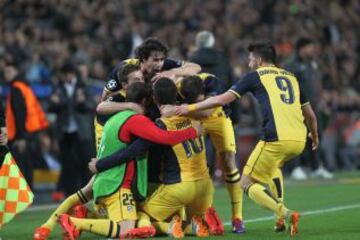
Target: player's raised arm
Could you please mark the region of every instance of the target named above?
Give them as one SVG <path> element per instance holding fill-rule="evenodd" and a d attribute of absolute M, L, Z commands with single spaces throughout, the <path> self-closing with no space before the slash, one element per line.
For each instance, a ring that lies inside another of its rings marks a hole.
<path fill-rule="evenodd" d="M 143 107 L 138 104 L 130 102 L 117 102 L 106 101 L 99 103 L 96 109 L 97 114 L 103 115 L 107 115 L 119 112 L 125 110 L 133 110 L 140 114 L 143 114 L 144 110 Z"/>
<path fill-rule="evenodd" d="M 308 104 L 304 104 L 301 109 L 302 109 L 303 115 L 305 119 L 306 124 L 310 132 L 310 137 L 312 140 L 312 148 L 313 150 L 317 149 L 319 145 L 319 141 L 317 125 L 317 119 L 315 114 L 309 102 Z"/>

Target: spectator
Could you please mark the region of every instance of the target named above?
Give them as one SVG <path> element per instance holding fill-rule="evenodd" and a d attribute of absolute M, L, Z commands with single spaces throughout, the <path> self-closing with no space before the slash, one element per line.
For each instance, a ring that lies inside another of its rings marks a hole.
<path fill-rule="evenodd" d="M 306 38 L 299 38 L 296 43 L 296 51 L 289 61 L 285 63 L 285 68 L 289 71 L 295 74 L 298 80 L 302 85 L 305 93 L 311 104 L 317 117 L 319 118 L 319 105 L 322 92 L 322 82 L 318 64 L 315 60 L 316 52 L 316 44 L 312 39 Z M 313 176 L 317 176 L 325 178 L 332 178 L 333 176 L 324 166 L 320 159 L 320 150 L 312 151 L 311 143 L 309 140 L 303 153 L 300 157 L 301 163 L 297 162 L 292 172 L 292 177 L 296 179 L 306 179 L 307 177 L 306 173 L 303 169 L 304 166 L 308 167 L 309 165 L 313 172 Z M 319 119 L 319 134 L 321 139 L 322 131 L 321 120 Z"/>
<path fill-rule="evenodd" d="M 57 115 L 56 123 L 58 131 L 58 136 L 60 151 L 60 159 L 62 167 L 60 177 L 57 188 L 58 192 L 63 191 L 67 196 L 73 193 L 79 188 L 87 183 L 90 177 L 87 167 L 88 162 L 91 157 L 95 156 L 95 151 L 93 133 L 93 114 L 95 111 L 95 102 L 90 93 L 88 87 L 82 79 L 77 74 L 75 66 L 69 63 L 65 63 L 60 70 L 60 80 L 57 86 L 55 86 L 53 93 L 50 99 L 49 111 L 56 113 Z M 61 194 L 55 194 L 53 197 L 61 199 Z"/>
<path fill-rule="evenodd" d="M 202 31 L 198 33 L 197 32 L 195 44 L 196 50 L 189 55 L 189 60 L 198 64 L 202 67 L 202 71 L 205 72 L 210 73 L 215 75 L 221 79 L 226 82 L 226 86 L 230 86 L 233 82 L 233 78 L 232 69 L 230 65 L 228 60 L 221 52 L 214 48 L 215 42 L 215 38 L 212 32 L 206 31 Z"/>
<path fill-rule="evenodd" d="M 7 145 L 8 141 L 7 130 L 6 125 L 6 121 L 3 106 L 1 102 L 0 103 L 0 170 L 5 157 L 5 156 L 8 151 Z"/>
<path fill-rule="evenodd" d="M 345 138 L 344 145 L 340 150 L 340 157 L 342 161 L 343 166 L 343 169 L 348 170 L 356 170 L 359 165 L 360 162 L 358 161 L 360 154 L 360 116 L 358 115 L 354 115 L 349 127 L 345 129 Z"/>
<path fill-rule="evenodd" d="M 45 83 L 49 81 L 50 81 L 50 71 L 40 59 L 40 57 L 38 53 L 36 51 L 32 56 L 31 62 L 27 68 L 26 76 L 26 80 L 31 83 Z"/>
<path fill-rule="evenodd" d="M 60 170 L 61 167 L 59 163 L 57 154 L 54 150 L 53 144 L 53 140 L 48 133 L 45 132 L 40 135 L 41 150 L 43 157 L 46 162 L 49 169 L 50 170 L 56 170 L 56 171 Z"/>
<path fill-rule="evenodd" d="M 226 57 L 218 50 L 214 48 L 215 44 L 215 38 L 212 32 L 206 31 L 201 31 L 197 33 L 195 43 L 195 51 L 190 54 L 189 59 L 192 62 L 199 64 L 202 68 L 202 72 L 210 73 L 215 75 L 219 78 L 225 82 L 225 87 L 230 88 L 234 82 L 234 77 L 232 68 L 227 57 Z M 232 109 L 231 118 L 233 124 L 237 124 L 239 120 L 239 102 L 237 101 L 231 104 L 231 111 Z"/>
<path fill-rule="evenodd" d="M 33 176 L 33 168 L 36 167 L 46 168 L 45 162 L 41 155 L 38 132 L 47 128 L 49 124 L 43 111 L 41 106 L 29 85 L 20 78 L 20 72 L 16 62 L 7 62 L 4 71 L 4 75 L 5 81 L 9 83 L 10 87 L 10 92 L 7 98 L 6 107 L 6 119 L 10 150 L 16 160 L 19 167 L 30 187 L 32 187 Z"/>

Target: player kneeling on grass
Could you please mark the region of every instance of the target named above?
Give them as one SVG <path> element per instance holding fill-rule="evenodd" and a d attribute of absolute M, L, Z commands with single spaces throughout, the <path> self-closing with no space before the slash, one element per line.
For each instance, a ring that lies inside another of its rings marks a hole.
<path fill-rule="evenodd" d="M 189 116 L 201 120 L 205 129 L 207 136 L 208 134 L 215 148 L 217 156 L 220 158 L 221 167 L 225 174 L 225 179 L 226 187 L 228 191 L 232 208 L 232 231 L 235 233 L 244 233 L 245 231 L 242 214 L 243 192 L 240 186 L 240 173 L 236 165 L 235 158 L 236 148 L 234 130 L 231 120 L 228 116 L 230 112 L 229 106 L 225 106 L 203 111 L 194 112 L 186 116 Z M 226 91 L 223 81 L 213 75 L 206 73 L 202 73 L 196 75 L 190 76 L 176 82 L 178 86 L 178 93 L 185 104 L 186 103 L 193 103 L 201 101 L 209 97 L 221 94 Z M 167 111 L 161 111 L 165 113 Z"/>
<path fill-rule="evenodd" d="M 142 114 L 144 110 L 142 106 L 136 103 L 130 102 L 125 102 L 126 95 L 126 91 L 129 85 L 136 82 L 144 82 L 142 73 L 139 66 L 135 65 L 125 65 L 118 69 L 117 76 L 121 85 L 122 89 L 108 97 L 104 102 L 99 104 L 97 109 L 98 113 L 95 120 L 95 136 L 97 149 L 100 142 L 104 123 L 115 113 L 123 110 L 127 110 L 131 109 Z M 51 233 L 57 221 L 58 215 L 65 213 L 71 213 L 73 216 L 81 218 L 87 217 L 92 218 L 100 218 L 96 212 L 91 212 L 83 205 L 93 198 L 92 185 L 94 178 L 92 178 L 87 185 L 65 199 L 41 227 L 36 228 L 33 237 L 34 240 L 46 240 Z M 108 113 L 107 110 L 111 107 L 113 102 L 118 102 L 117 111 Z"/>
<path fill-rule="evenodd" d="M 151 226 L 151 220 L 159 232 L 168 234 L 179 239 L 185 235 L 180 217 L 174 215 L 185 207 L 186 211 L 187 221 L 185 229 L 185 233 L 190 233 L 200 236 L 208 236 L 209 232 L 203 219 L 204 215 L 212 233 L 217 234 L 223 234 L 223 226 L 214 209 L 212 207 L 213 195 L 214 191 L 211 179 L 210 179 L 206 162 L 205 147 L 202 136 L 196 139 L 183 142 L 172 147 L 162 146 L 157 146 L 159 151 L 158 156 L 158 160 L 163 162 L 164 167 L 163 178 L 163 183 L 145 203 L 142 211 L 139 215 L 138 227 Z M 172 80 L 165 78 L 160 78 L 154 86 L 154 98 L 159 108 L 176 103 L 176 87 Z M 111 167 L 124 162 L 124 156 L 131 154 L 145 152 L 155 144 L 142 140 L 137 140 L 121 153 L 118 158 L 107 159 L 106 168 Z M 172 117 L 162 117 L 157 124 L 168 130 L 177 130 L 190 128 L 194 123 L 190 118 L 174 116 Z M 104 161 L 96 163 L 96 168 L 103 168 Z"/>
<path fill-rule="evenodd" d="M 137 172 L 123 172 L 124 166 L 117 169 L 114 171 L 97 175 L 93 186 L 94 198 L 99 200 L 98 202 L 107 208 L 107 212 L 110 219 L 98 220 L 100 219 L 86 219 L 72 218 L 65 214 L 60 216 L 60 222 L 69 239 L 76 239 L 79 235 L 81 230 L 90 231 L 102 235 L 116 237 L 134 227 L 134 212 L 136 217 L 136 211 L 133 207 L 132 194 L 125 188 L 124 192 L 121 196 L 124 198 L 121 203 L 117 197 L 117 201 L 111 201 L 114 196 L 124 189 L 124 184 L 128 184 L 128 190 L 133 182 L 132 180 L 136 179 L 138 184 L 134 191 L 141 197 L 145 196 L 146 192 L 146 185 L 144 179 L 146 176 L 146 159 L 143 158 L 140 165 L 135 168 L 134 166 L 125 166 L 128 169 L 137 170 Z M 117 114 L 106 123 L 106 133 L 99 149 L 99 158 L 106 156 L 125 146 L 125 143 L 121 141 L 118 137 L 123 137 L 126 143 L 130 137 L 138 136 L 163 144 L 175 144 L 185 140 L 195 138 L 200 130 L 191 129 L 174 132 L 165 131 L 156 127 L 154 123 L 144 116 L 136 114 L 132 111 L 125 111 Z M 149 88 L 143 83 L 135 83 L 128 88 L 127 101 L 130 101 L 144 104 L 145 100 L 150 94 Z M 121 206 L 121 204 L 127 205 L 126 209 L 129 221 L 123 222 L 124 217 L 112 212 L 112 207 Z M 142 234 L 141 236 L 154 234 L 152 229 L 146 228 L 141 232 L 136 232 Z M 122 126 L 120 132 L 113 130 L 117 128 L 120 129 L 121 121 L 128 120 Z M 117 221 L 122 221 L 121 227 L 116 224 Z M 99 191 L 99 185 L 109 187 L 105 189 L 101 187 Z M 142 128 L 146 126 L 146 132 Z M 125 181 L 120 185 L 122 179 Z M 91 198 L 93 196 L 88 196 L 87 199 Z M 85 196 L 80 196 L 81 200 Z M 56 217 L 56 211 L 53 215 Z M 136 173 L 136 178 L 133 177 Z"/>

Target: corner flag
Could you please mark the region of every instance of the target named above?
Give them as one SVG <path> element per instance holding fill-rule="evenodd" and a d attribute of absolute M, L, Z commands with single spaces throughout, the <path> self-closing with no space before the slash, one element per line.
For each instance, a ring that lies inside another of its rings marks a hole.
<path fill-rule="evenodd" d="M 15 161 L 9 152 L 5 157 L 4 161 L 0 169 L 0 228 L 6 223 L 10 221 L 15 215 L 21 212 L 27 208 L 33 201 L 34 196 L 26 181 L 24 177 L 20 171 Z"/>

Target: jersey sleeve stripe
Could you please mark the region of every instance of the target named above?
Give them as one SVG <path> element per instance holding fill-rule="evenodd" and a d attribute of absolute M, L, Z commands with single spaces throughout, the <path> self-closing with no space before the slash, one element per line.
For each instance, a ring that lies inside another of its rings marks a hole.
<path fill-rule="evenodd" d="M 238 98 L 239 98 L 242 96 L 235 91 L 231 89 L 229 90 L 228 91 L 232 93 Z"/>

